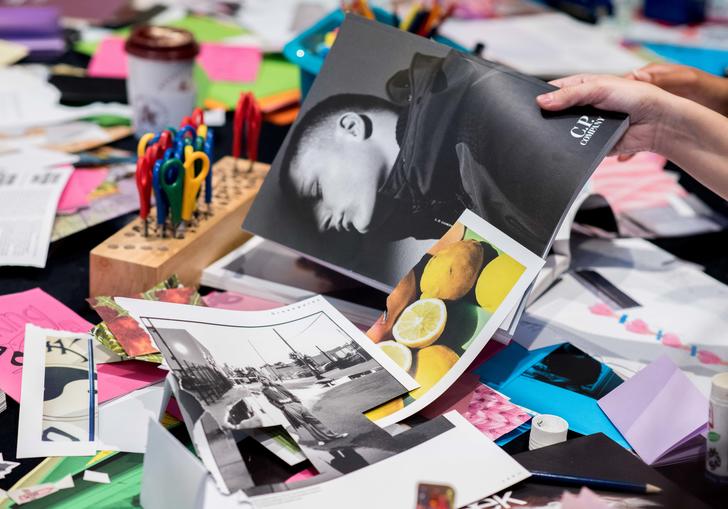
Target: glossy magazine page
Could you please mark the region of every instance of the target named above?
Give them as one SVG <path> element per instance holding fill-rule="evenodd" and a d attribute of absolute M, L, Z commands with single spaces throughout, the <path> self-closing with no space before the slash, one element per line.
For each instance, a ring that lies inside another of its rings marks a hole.
<path fill-rule="evenodd" d="M 554 87 L 496 64 L 407 33 L 350 15 L 342 26 L 335 43 L 244 224 L 243 228 L 384 287 L 393 287 L 467 208 L 521 245 L 540 256 L 545 255 L 566 212 L 592 172 L 626 128 L 625 116 L 584 107 L 557 114 L 540 111 L 534 98 Z"/>

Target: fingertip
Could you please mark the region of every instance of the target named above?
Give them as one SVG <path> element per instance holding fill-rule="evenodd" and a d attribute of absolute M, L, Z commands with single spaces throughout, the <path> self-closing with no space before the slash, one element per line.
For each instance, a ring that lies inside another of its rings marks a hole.
<path fill-rule="evenodd" d="M 648 83 L 652 81 L 652 77 L 649 73 L 642 69 L 633 69 L 632 72 L 633 77 L 637 80 L 645 82 L 649 82 Z"/>
<path fill-rule="evenodd" d="M 537 96 L 537 103 L 543 108 L 547 109 L 553 105 L 555 101 L 554 100 L 554 93 L 548 93 Z"/>
<path fill-rule="evenodd" d="M 620 153 L 617 157 L 618 162 L 625 162 L 631 159 L 634 155 L 635 154 Z"/>

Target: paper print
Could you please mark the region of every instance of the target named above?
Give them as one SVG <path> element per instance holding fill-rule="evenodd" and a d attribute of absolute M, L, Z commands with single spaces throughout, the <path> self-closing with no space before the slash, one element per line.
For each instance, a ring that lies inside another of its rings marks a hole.
<path fill-rule="evenodd" d="M 21 399 L 16 458 L 68 455 L 73 456 L 83 456 L 95 453 L 98 427 L 98 405 L 97 388 L 98 380 L 94 358 L 96 350 L 101 348 L 90 335 L 42 329 L 29 324 L 26 328 L 26 352 Z"/>
<path fill-rule="evenodd" d="M 284 484 L 254 486 L 238 453 L 234 437 L 236 432 L 259 426 L 282 425 L 319 472 L 312 482 L 319 483 L 359 469 L 408 449 L 442 432 L 445 421 L 434 421 L 394 437 L 366 418 L 363 412 L 417 387 L 414 381 L 327 302 L 319 296 L 284 308 L 260 312 L 239 312 L 118 298 L 117 302 L 146 327 L 161 350 L 178 386 L 177 398 L 199 454 L 223 491 L 233 492 L 240 488 L 250 495 L 287 489 Z"/>
<path fill-rule="evenodd" d="M 370 418 L 385 427 L 412 415 L 427 406 L 448 389 L 473 361 L 520 299 L 538 272 L 544 261 L 471 212 L 467 210 L 450 230 L 397 286 L 387 299 L 387 312 L 367 333 L 368 337 L 412 375 L 422 387 L 369 413 Z"/>
<path fill-rule="evenodd" d="M 499 438 L 531 419 L 531 416 L 520 407 L 511 403 L 499 393 L 485 385 L 481 384 L 473 393 L 466 411 L 461 414 L 472 424 L 492 440 Z"/>

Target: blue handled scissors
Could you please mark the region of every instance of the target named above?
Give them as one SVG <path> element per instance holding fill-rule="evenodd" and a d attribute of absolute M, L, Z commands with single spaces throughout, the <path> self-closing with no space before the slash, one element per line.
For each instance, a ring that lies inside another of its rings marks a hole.
<path fill-rule="evenodd" d="M 164 239 L 166 232 L 166 222 L 170 206 L 169 200 L 162 186 L 162 181 L 164 177 L 162 168 L 163 163 L 169 160 L 173 157 L 173 149 L 170 148 L 165 151 L 164 156 L 155 162 L 153 170 L 152 184 L 155 196 L 158 231 Z M 168 169 L 171 171 L 176 168 L 173 167 Z M 177 177 L 175 175 L 173 179 Z"/>

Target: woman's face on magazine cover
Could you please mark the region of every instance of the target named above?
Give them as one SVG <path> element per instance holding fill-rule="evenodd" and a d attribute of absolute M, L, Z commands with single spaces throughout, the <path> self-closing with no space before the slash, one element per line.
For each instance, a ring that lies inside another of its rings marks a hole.
<path fill-rule="evenodd" d="M 342 116 L 332 136 L 327 140 L 317 143 L 318 146 L 299 155 L 295 167 L 291 168 L 291 179 L 298 195 L 304 199 L 312 201 L 316 223 L 319 230 L 354 231 L 364 234 L 372 230 L 377 198 L 377 192 L 389 170 L 389 160 L 378 145 L 365 136 L 357 136 L 356 123 L 359 115 L 351 114 L 355 117 Z"/>

